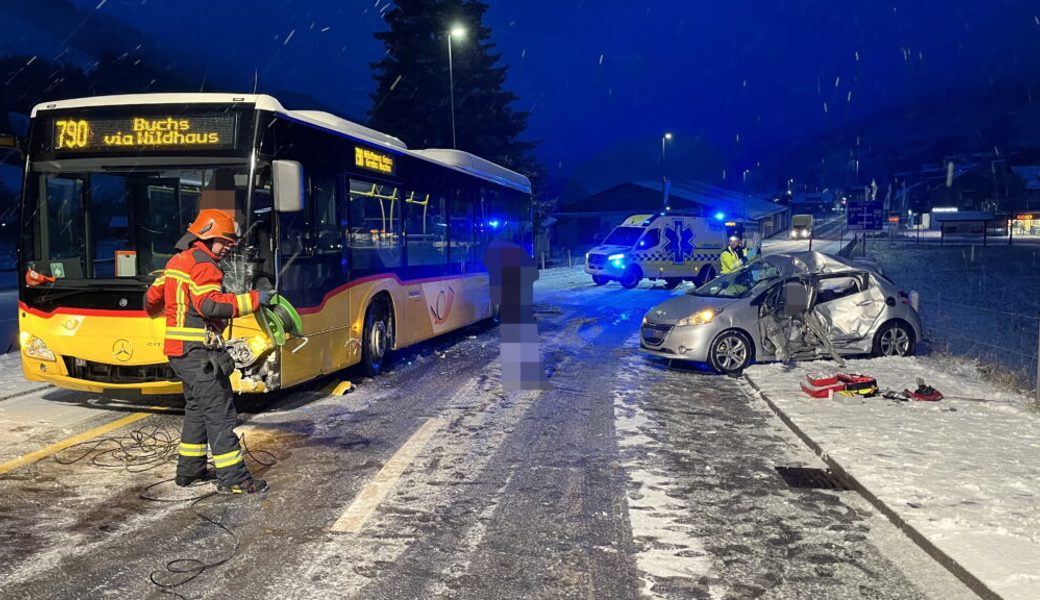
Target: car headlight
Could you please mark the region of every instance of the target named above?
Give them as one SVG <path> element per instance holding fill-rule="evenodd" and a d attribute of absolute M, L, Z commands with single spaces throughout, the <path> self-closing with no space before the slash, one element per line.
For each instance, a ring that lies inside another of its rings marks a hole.
<path fill-rule="evenodd" d="M 712 309 L 710 308 L 702 310 L 676 322 L 675 326 L 679 327 L 699 325 L 707 324 L 713 321 L 716 316 L 721 312 L 721 309 Z"/>
<path fill-rule="evenodd" d="M 52 362 L 56 362 L 56 356 L 54 352 L 48 349 L 45 343 L 40 339 L 26 331 L 20 332 L 20 344 L 25 355 L 31 358 Z"/>
<path fill-rule="evenodd" d="M 623 268 L 626 256 L 624 253 L 619 253 L 617 254 L 613 254 L 608 256 L 608 260 L 613 267 L 619 268 Z"/>

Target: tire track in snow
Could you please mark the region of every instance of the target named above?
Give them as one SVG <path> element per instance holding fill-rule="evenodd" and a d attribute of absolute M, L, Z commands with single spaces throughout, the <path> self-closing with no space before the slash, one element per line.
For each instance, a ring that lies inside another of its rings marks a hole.
<path fill-rule="evenodd" d="M 623 359 L 618 371 L 619 386 L 613 392 L 616 434 L 623 467 L 629 480 L 629 489 L 626 495 L 633 540 L 637 548 L 635 557 L 637 566 L 642 573 L 644 598 L 663 599 L 672 596 L 658 590 L 656 584 L 664 580 L 678 578 L 701 582 L 713 576 L 712 564 L 704 543 L 696 534 L 692 525 L 683 522 L 694 509 L 683 498 L 683 494 L 669 472 L 654 460 L 664 448 L 658 437 L 649 434 L 660 427 L 643 408 L 647 395 L 648 383 L 660 376 L 649 367 L 645 358 L 633 351 Z M 724 589 L 709 587 L 711 598 L 724 597 Z M 639 347 L 637 334 L 626 342 L 626 347 Z"/>

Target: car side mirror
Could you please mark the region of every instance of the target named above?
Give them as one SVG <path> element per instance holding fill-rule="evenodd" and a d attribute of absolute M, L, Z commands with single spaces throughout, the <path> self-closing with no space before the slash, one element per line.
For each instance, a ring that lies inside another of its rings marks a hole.
<path fill-rule="evenodd" d="M 287 160 L 275 160 L 272 164 L 272 173 L 274 192 L 273 204 L 276 211 L 281 212 L 298 212 L 303 209 L 304 187 L 303 168 L 299 162 Z"/>

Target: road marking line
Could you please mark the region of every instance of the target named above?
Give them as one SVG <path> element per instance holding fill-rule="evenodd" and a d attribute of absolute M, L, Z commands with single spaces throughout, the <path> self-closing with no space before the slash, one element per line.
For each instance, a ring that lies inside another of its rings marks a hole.
<path fill-rule="evenodd" d="M 362 490 L 346 510 L 332 526 L 330 531 L 346 533 L 357 533 L 371 516 L 421 450 L 427 445 L 434 435 L 446 422 L 440 418 L 431 418 L 419 428 L 387 462 L 379 472 Z"/>
<path fill-rule="evenodd" d="M 155 414 L 154 412 L 142 412 L 133 414 L 55 443 L 7 462 L 0 464 L 0 475 L 2 475 L 50 456 L 77 444 L 85 442 L 114 430 L 142 420 Z M 149 408 L 154 411 L 164 411 L 169 409 L 157 406 Z"/>

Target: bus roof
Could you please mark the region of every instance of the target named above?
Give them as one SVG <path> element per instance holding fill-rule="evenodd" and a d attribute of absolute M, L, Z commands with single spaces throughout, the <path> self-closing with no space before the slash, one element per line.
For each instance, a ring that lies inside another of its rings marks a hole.
<path fill-rule="evenodd" d="M 197 93 L 157 93 L 90 97 L 41 103 L 33 107 L 31 115 L 35 119 L 39 110 L 53 110 L 128 105 L 169 104 L 204 104 L 209 103 L 232 104 L 236 103 L 253 104 L 258 109 L 271 111 L 297 121 L 363 141 L 393 149 L 420 159 L 470 174 L 529 194 L 532 190 L 530 181 L 527 177 L 487 160 L 463 151 L 444 149 L 410 150 L 404 142 L 394 137 L 323 111 L 301 110 L 288 110 L 274 97 L 263 94 Z"/>

